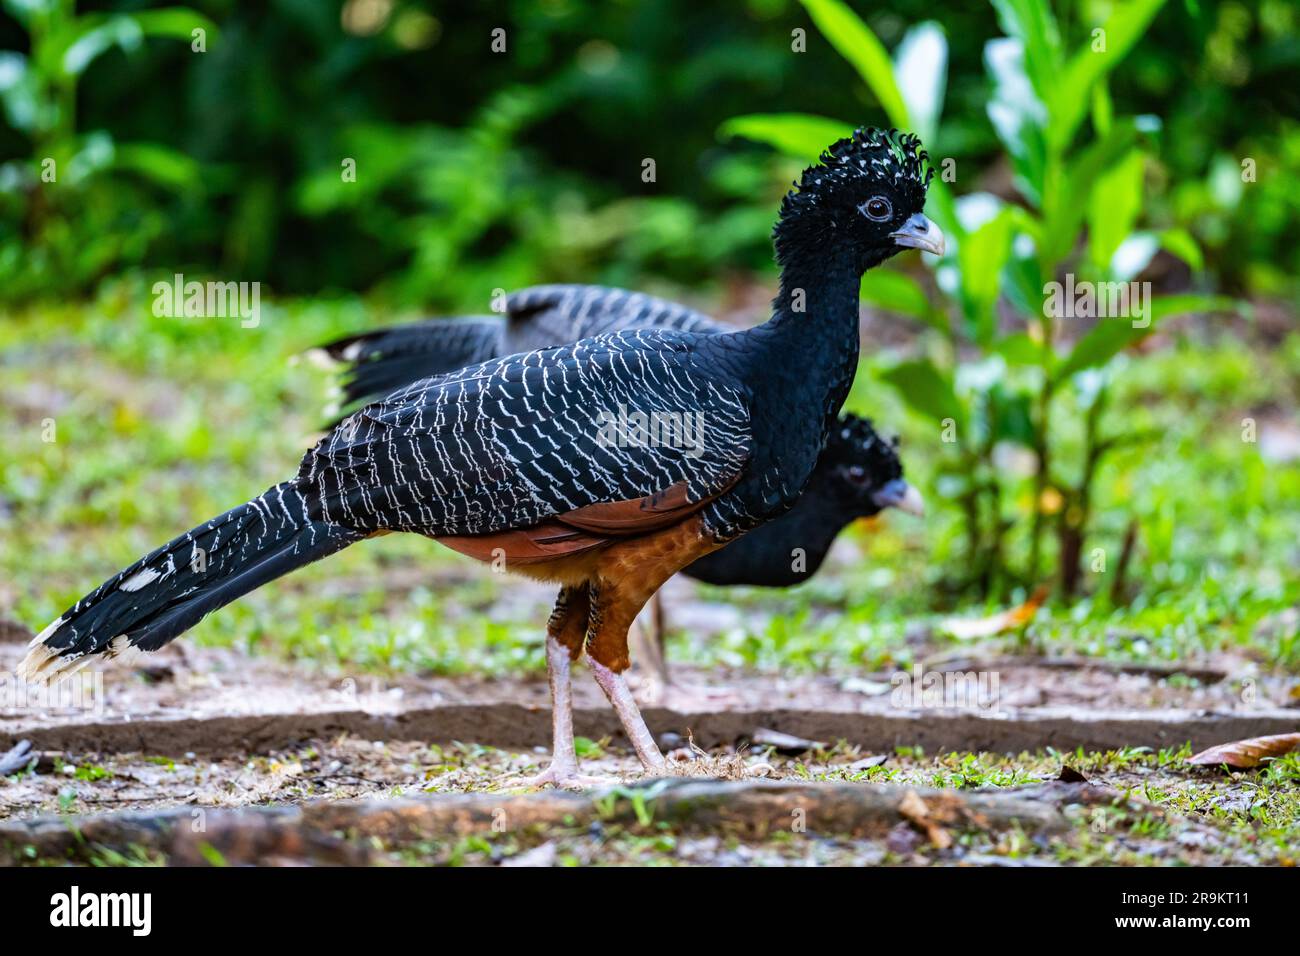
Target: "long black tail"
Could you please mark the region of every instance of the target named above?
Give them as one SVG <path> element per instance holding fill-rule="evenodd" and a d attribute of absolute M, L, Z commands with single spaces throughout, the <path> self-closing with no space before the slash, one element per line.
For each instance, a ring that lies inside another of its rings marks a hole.
<path fill-rule="evenodd" d="M 405 325 L 384 328 L 341 339 L 319 347 L 329 358 L 345 364 L 341 407 L 348 408 L 373 401 L 417 380 L 466 367 L 502 354 L 506 325 L 504 318 L 489 316 L 431 319 Z"/>
<path fill-rule="evenodd" d="M 35 638 L 17 673 L 28 681 L 46 681 L 73 672 L 101 655 L 112 658 L 132 648 L 154 651 L 200 621 L 204 616 L 271 580 L 335 552 L 365 536 L 361 533 L 323 522 L 311 504 L 314 495 L 291 480 L 272 487 L 258 497 L 187 532 L 123 570 L 76 603 Z"/>

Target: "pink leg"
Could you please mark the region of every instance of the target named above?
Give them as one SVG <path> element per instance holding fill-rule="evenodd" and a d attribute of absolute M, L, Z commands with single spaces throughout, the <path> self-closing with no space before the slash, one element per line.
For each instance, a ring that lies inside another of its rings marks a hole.
<path fill-rule="evenodd" d="M 654 773 L 666 773 L 666 763 L 644 721 L 624 677 L 589 656 L 589 662 L 596 680 L 618 715 L 626 733 L 647 772 Z"/>
<path fill-rule="evenodd" d="M 580 788 L 611 783 L 610 779 L 583 775 L 578 772 L 572 719 L 571 658 L 569 650 L 548 634 L 546 645 L 548 672 L 552 701 L 553 735 L 552 762 L 543 773 L 508 782 L 509 787 L 538 787 L 549 785 L 565 788 Z"/>

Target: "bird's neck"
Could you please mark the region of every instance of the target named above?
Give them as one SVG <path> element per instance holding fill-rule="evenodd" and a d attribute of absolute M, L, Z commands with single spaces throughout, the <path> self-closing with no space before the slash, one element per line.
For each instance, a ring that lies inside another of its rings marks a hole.
<path fill-rule="evenodd" d="M 729 513 L 720 511 L 711 530 L 721 538 L 742 532 L 785 512 L 799 497 L 813 473 L 828 435 L 852 383 L 858 360 L 858 297 L 861 273 L 844 253 L 837 257 L 784 257 L 780 288 L 771 320 L 756 328 L 704 341 L 749 389 L 748 399 L 754 442 L 745 476 L 728 494 Z"/>
<path fill-rule="evenodd" d="M 787 263 L 782 269 L 779 292 L 773 304 L 773 317 L 756 331 L 762 361 L 768 374 L 764 378 L 774 386 L 766 397 L 793 414 L 809 401 L 821 407 L 823 427 L 829 427 L 847 395 L 857 368 L 859 352 L 859 296 L 861 273 L 849 254 L 819 258 L 814 262 Z"/>

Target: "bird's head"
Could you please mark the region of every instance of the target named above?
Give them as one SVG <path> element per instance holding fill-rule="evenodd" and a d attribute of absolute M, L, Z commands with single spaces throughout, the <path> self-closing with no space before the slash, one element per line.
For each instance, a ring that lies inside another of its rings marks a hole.
<path fill-rule="evenodd" d="M 852 415 L 843 415 L 829 435 L 820 465 L 830 465 L 833 484 L 842 506 L 856 517 L 870 517 L 891 506 L 918 516 L 924 514 L 924 502 L 919 492 L 903 478 L 903 468 L 898 453 L 898 438 L 887 439 L 878 434 L 870 420 Z"/>
<path fill-rule="evenodd" d="M 860 128 L 850 137 L 838 141 L 823 152 L 819 163 L 805 170 L 796 188 L 786 195 L 774 233 L 777 260 L 783 265 L 836 252 L 848 254 L 859 274 L 906 248 L 918 248 L 941 256 L 944 250 L 944 233 L 922 213 L 933 170 L 917 136 L 892 130 Z"/>

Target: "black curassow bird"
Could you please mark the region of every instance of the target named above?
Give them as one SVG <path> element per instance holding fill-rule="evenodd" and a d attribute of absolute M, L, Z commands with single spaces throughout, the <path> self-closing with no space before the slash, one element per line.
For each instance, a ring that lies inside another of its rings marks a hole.
<path fill-rule="evenodd" d="M 644 328 L 598 336 L 565 346 L 507 356 L 415 383 L 350 415 L 305 454 L 296 476 L 169 542 L 84 596 L 37 636 L 17 672 L 29 681 L 50 679 L 131 649 L 156 650 L 222 605 L 277 577 L 373 535 L 396 531 L 418 532 L 482 560 L 505 556 L 508 569 L 561 584 L 547 628 L 547 658 L 553 705 L 553 756 L 549 768 L 526 784 L 580 785 L 572 728 L 570 668 L 583 653 L 645 768 L 654 774 L 667 768 L 626 684 L 628 627 L 647 600 L 670 575 L 791 507 L 805 486 L 854 377 L 858 356 L 858 296 L 861 273 L 906 247 L 941 249 L 941 233 L 921 213 L 932 171 L 916 137 L 861 129 L 830 147 L 786 197 L 773 236 L 782 279 L 771 320 L 758 327 L 721 336 Z M 600 413 L 623 406 L 647 414 L 694 416 L 701 430 L 699 443 L 609 441 Z"/>
<path fill-rule="evenodd" d="M 345 337 L 313 350 L 331 362 L 343 364 L 342 399 L 347 406 L 366 404 L 410 382 L 504 355 L 564 344 L 594 335 L 634 328 L 666 328 L 706 334 L 726 334 L 737 329 L 682 305 L 644 294 L 597 286 L 553 285 L 528 288 L 505 297 L 503 315 L 429 319 Z M 804 582 L 818 571 L 838 534 L 852 521 L 872 516 L 891 506 L 920 515 L 924 507 L 920 494 L 905 481 L 895 443 L 878 436 L 870 420 L 844 413 L 828 435 L 827 443 L 802 495 L 789 511 L 687 566 L 681 573 L 710 584 L 785 587 Z M 657 592 L 650 602 L 651 641 L 638 644 L 638 655 L 655 679 L 642 692 L 646 701 L 688 708 L 725 693 L 683 688 L 670 677 L 664 652 L 663 609 Z"/>

